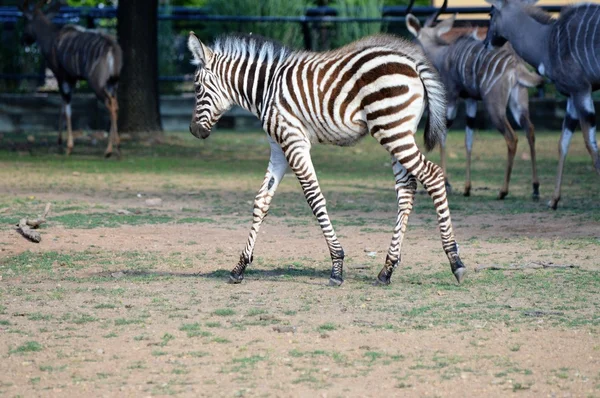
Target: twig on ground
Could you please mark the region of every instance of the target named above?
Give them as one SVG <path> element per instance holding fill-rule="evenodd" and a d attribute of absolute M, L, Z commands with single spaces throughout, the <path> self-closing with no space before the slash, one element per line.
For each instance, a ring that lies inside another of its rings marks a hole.
<path fill-rule="evenodd" d="M 40 225 L 46 222 L 46 218 L 50 210 L 51 203 L 47 203 L 43 215 L 36 219 L 31 219 L 25 218 L 21 219 L 17 225 L 17 231 L 25 237 L 31 241 L 38 243 L 41 241 L 41 237 L 40 232 L 33 230 L 39 228 Z"/>
<path fill-rule="evenodd" d="M 503 266 L 494 264 L 481 264 L 476 266 L 475 271 L 476 272 L 487 270 L 518 271 L 530 269 L 562 268 L 579 268 L 579 266 L 574 264 L 557 264 L 550 262 L 540 261 L 537 261 L 524 264 L 511 264 L 507 266 Z"/>

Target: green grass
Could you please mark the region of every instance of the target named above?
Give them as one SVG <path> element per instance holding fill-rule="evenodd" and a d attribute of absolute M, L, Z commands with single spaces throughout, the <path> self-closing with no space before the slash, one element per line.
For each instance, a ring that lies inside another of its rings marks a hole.
<path fill-rule="evenodd" d="M 43 346 L 39 343 L 35 341 L 28 341 L 21 345 L 9 351 L 12 354 L 24 354 L 42 351 L 43 350 Z"/>

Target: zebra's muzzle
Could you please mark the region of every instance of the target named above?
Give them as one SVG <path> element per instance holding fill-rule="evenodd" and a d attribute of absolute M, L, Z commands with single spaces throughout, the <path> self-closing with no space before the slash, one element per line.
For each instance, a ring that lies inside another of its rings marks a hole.
<path fill-rule="evenodd" d="M 203 139 L 207 138 L 210 134 L 210 130 L 204 128 L 200 125 L 199 124 L 191 123 L 189 129 L 192 135 L 193 135 L 197 138 L 201 138 Z"/>

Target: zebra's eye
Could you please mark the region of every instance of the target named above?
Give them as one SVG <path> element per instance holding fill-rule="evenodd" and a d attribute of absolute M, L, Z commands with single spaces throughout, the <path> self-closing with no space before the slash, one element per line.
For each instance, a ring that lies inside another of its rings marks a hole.
<path fill-rule="evenodd" d="M 197 94 L 200 94 L 203 90 L 203 89 L 202 85 L 198 84 L 195 85 L 195 90 Z"/>

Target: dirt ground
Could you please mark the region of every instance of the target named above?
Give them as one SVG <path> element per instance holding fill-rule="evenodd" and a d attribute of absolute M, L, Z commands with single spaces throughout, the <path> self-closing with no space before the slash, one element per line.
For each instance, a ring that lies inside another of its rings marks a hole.
<path fill-rule="evenodd" d="M 0 230 L 0 261 L 6 262 L 26 253 L 35 260 L 38 253 L 86 253 L 119 258 L 133 252 L 152 256 L 144 270 L 134 270 L 125 262 L 90 262 L 45 279 L 39 272 L 3 277 L 3 322 L 0 326 L 0 390 L 7 396 L 131 396 L 171 394 L 193 396 L 503 396 L 512 393 L 535 396 L 597 396 L 600 392 L 600 342 L 596 324 L 573 327 L 553 324 L 548 318 L 556 308 L 545 308 L 542 294 L 522 297 L 510 291 L 510 284 L 489 287 L 496 296 L 490 301 L 512 308 L 542 308 L 541 315 L 501 318 L 475 315 L 459 322 L 462 312 L 459 304 L 484 299 L 473 283 L 490 271 L 472 272 L 477 264 L 522 264 L 554 257 L 556 248 L 552 245 L 531 251 L 534 243 L 599 236 L 598 224 L 565 219 L 549 221 L 534 215 L 514 217 L 469 215 L 455 217 L 455 228 L 470 275 L 465 287 L 456 287 L 440 246 L 436 227 L 418 215 L 412 218 L 403 251 L 403 262 L 388 288 L 370 286 L 383 261 L 390 234 L 384 230 L 364 233 L 364 226 L 344 226 L 337 228 L 348 257 L 345 284 L 340 288 L 326 287 L 328 267 L 326 248 L 316 222 L 307 217 L 305 225 L 286 226 L 285 219 L 271 218 L 263 225 L 256 253 L 260 258 L 242 285 L 226 285 L 226 272 L 233 266 L 247 235 L 247 225 L 219 219 L 217 224 L 173 224 L 84 229 L 47 228 L 39 245 L 27 241 L 13 230 Z M 585 271 L 598 272 L 600 248 L 596 242 L 582 251 L 576 244 L 562 248 L 560 263 L 573 263 Z M 427 305 L 445 304 L 445 322 L 417 325 L 403 319 Z M 422 273 L 440 275 L 441 280 L 416 280 L 409 278 Z M 107 205 L 111 212 L 131 204 L 112 199 Z M 417 298 L 405 295 L 405 286 L 423 291 Z M 35 341 L 43 348 L 27 352 L 27 342 Z M 39 196 L 41 202 L 63 199 L 58 195 Z M 174 270 L 173 265 L 183 258 L 192 260 Z M 174 199 L 167 205 L 177 208 L 191 203 L 177 203 Z M 505 240 L 517 237 L 520 243 L 507 246 Z M 552 273 L 552 270 L 528 270 L 524 273 Z M 394 214 L 370 214 L 370 218 L 389 217 Z M 311 272 L 293 272 L 304 266 Z M 58 261 L 51 268 L 66 267 Z"/>
<path fill-rule="evenodd" d="M 582 142 L 573 140 L 560 208 L 554 212 L 544 208 L 553 184 L 558 133 L 539 134 L 537 144 L 543 199 L 537 203 L 530 201 L 530 162 L 522 155 L 516 161 L 509 198 L 502 202 L 494 200 L 502 178 L 506 150 L 499 134 L 479 134 L 473 174 L 473 197 L 459 195 L 465 156 L 456 148 L 448 163 L 457 190 L 449 197 L 454 229 L 469 274 L 461 286 L 456 283 L 443 251 L 430 198 L 419 192 L 402 250 L 402 261 L 387 287 L 371 285 L 383 264 L 396 214 L 391 172 L 376 143 L 366 143 L 345 152 L 335 148 L 315 149 L 314 157 L 335 229 L 346 253 L 345 282 L 340 288 L 326 286 L 331 265 L 323 236 L 292 175 L 287 175 L 276 195 L 270 213 L 260 231 L 253 262 L 241 285 L 226 284 L 229 271 L 235 264 L 248 236 L 254 191 L 260 183 L 269 154 L 263 135 L 230 133 L 200 144 L 186 135 L 160 147 L 128 147 L 121 162 L 99 160 L 102 149 L 78 147 L 91 153 L 66 158 L 52 153 L 16 154 L 0 152 L 0 396 L 82 396 L 365 397 L 388 396 L 443 397 L 501 397 L 512 395 L 539 397 L 600 397 L 600 268 L 599 185 Z M 26 241 L 13 226 L 20 217 L 38 215 L 49 201 L 53 204 L 39 244 Z M 450 136 L 449 146 L 460 149 L 463 133 Z M 161 197 L 160 204 L 146 204 L 146 199 Z M 479 265 L 504 268 L 475 271 Z M 358 155 L 349 163 L 347 153 Z M 238 152 L 239 144 L 250 149 Z"/>

